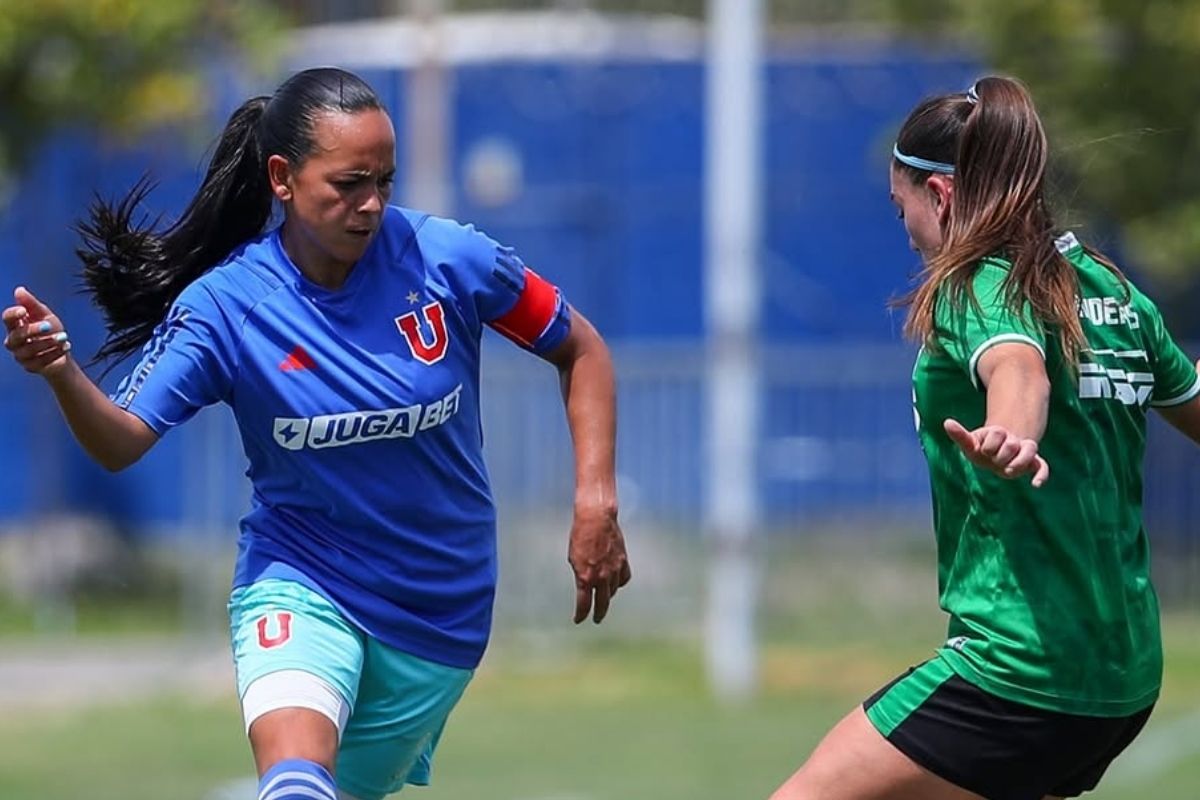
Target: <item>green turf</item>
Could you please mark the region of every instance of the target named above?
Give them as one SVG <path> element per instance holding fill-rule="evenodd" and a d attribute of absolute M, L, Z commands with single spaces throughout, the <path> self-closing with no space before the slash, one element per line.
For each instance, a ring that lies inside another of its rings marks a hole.
<path fill-rule="evenodd" d="M 401 795 L 426 800 L 715 800 L 763 798 L 796 767 L 826 729 L 867 692 L 923 653 L 920 643 L 879 645 L 868 638 L 847 644 L 792 641 L 771 645 L 763 656 L 763 695 L 747 707 L 726 709 L 708 698 L 698 654 L 686 647 L 601 640 L 587 651 L 545 659 L 541 664 L 504 645 L 495 650 L 453 718 L 439 753 L 434 786 Z M 0 798 L 7 800 L 144 800 L 216 798 L 215 789 L 251 775 L 251 764 L 232 697 L 198 704 L 160 696 L 128 706 L 0 715 Z M 1200 735 L 1188 721 L 1200 706 L 1200 620 L 1172 618 L 1167 626 L 1169 672 L 1164 697 L 1146 735 L 1147 742 L 1160 729 L 1172 748 L 1182 743 L 1183 755 L 1159 766 L 1138 755 L 1140 767 L 1090 796 L 1102 800 L 1194 800 L 1200 786 Z"/>
<path fill-rule="evenodd" d="M 201 798 L 222 781 L 251 773 L 253 764 L 243 743 L 235 704 L 231 701 L 215 704 L 194 705 L 169 698 L 157 698 L 137 705 L 97 708 L 75 713 L 61 712 L 20 715 L 6 714 L 0 720 L 0 796 L 8 800 L 87 798 L 91 800 L 150 800 L 154 798 Z"/>

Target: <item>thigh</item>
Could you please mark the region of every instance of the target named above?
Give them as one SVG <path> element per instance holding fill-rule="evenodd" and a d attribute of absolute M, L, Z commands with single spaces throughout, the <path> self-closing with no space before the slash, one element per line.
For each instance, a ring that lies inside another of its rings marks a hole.
<path fill-rule="evenodd" d="M 915 763 L 886 740 L 859 706 L 837 724 L 818 746 L 801 769 L 771 796 L 771 800 L 980 800 L 980 796 L 958 787 Z"/>
<path fill-rule="evenodd" d="M 271 579 L 235 589 L 229 599 L 229 624 L 242 713 L 259 776 L 284 759 L 307 759 L 331 771 L 336 763 L 338 739 L 354 702 L 362 659 L 361 636 L 329 601 L 301 584 Z"/>
<path fill-rule="evenodd" d="M 449 714 L 460 698 L 473 675 L 472 671 L 434 663 L 397 650 L 372 639 L 368 639 L 365 661 L 356 705 L 343 737 L 337 764 L 339 788 L 361 800 L 376 800 L 399 790 L 406 784 L 425 785 L 429 783 L 433 754 Z"/>
<path fill-rule="evenodd" d="M 264 676 L 283 671 L 297 671 L 313 675 L 337 691 L 350 707 L 354 707 L 365 656 L 365 636 L 352 625 L 331 602 L 310 588 L 291 581 L 270 579 L 233 590 L 229 604 L 231 636 L 239 699 L 244 699 L 250 686 Z"/>
<path fill-rule="evenodd" d="M 229 605 L 233 653 L 244 722 L 260 775 L 283 759 L 306 759 L 333 770 L 340 737 L 355 701 L 364 654 L 363 637 L 327 599 L 305 586 L 290 581 L 267 580 L 234 590 Z"/>

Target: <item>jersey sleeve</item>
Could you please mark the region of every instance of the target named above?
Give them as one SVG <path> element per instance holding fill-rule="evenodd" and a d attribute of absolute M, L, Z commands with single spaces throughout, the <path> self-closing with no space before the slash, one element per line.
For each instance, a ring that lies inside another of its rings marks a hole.
<path fill-rule="evenodd" d="M 431 218 L 422 229 L 432 234 L 431 243 L 443 251 L 439 259 L 452 266 L 452 281 L 470 300 L 480 322 L 488 325 L 520 346 L 536 353 L 543 354 L 557 347 L 570 331 L 570 308 L 559 288 L 528 268 L 513 249 L 502 245 L 470 225 L 461 225 L 450 220 Z"/>
<path fill-rule="evenodd" d="M 1151 365 L 1154 378 L 1154 388 L 1150 402 L 1153 407 L 1169 407 L 1185 403 L 1200 394 L 1200 376 L 1194 363 L 1181 349 L 1170 334 L 1157 308 L 1149 299 L 1142 296 L 1143 304 L 1140 316 L 1145 319 L 1151 352 Z"/>
<path fill-rule="evenodd" d="M 983 262 L 972 279 L 973 302 L 968 296 L 958 305 L 944 295 L 938 298 L 935 313 L 935 327 L 938 341 L 950 357 L 965 370 L 976 389 L 982 388 L 977 371 L 979 360 L 986 351 L 996 345 L 1006 343 L 1023 343 L 1034 346 L 1044 360 L 1046 339 L 1043 326 L 1036 321 L 1028 304 L 1015 311 L 1006 304 L 1004 281 L 1008 273 L 1006 268 L 990 262 Z"/>
<path fill-rule="evenodd" d="M 194 285 L 183 293 L 154 331 L 135 367 L 120 383 L 110 397 L 118 406 L 136 415 L 161 437 L 171 428 L 188 420 L 201 408 L 228 398 L 232 388 L 239 326 L 224 313 L 210 293 L 202 287 Z"/>

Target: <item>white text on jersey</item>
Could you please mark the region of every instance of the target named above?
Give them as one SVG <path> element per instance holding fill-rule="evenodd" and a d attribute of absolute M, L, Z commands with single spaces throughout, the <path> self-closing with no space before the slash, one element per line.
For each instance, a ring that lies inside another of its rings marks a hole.
<path fill-rule="evenodd" d="M 418 432 L 444 425 L 458 410 L 462 385 L 460 384 L 442 399 L 423 405 L 419 404 L 400 408 L 350 412 L 305 418 L 275 418 L 273 428 L 275 442 L 287 450 L 318 449 L 343 446 L 384 439 L 411 438 Z"/>
<path fill-rule="evenodd" d="M 1089 297 L 1079 299 L 1079 315 L 1095 326 L 1127 325 L 1131 329 L 1139 329 L 1139 318 L 1137 312 L 1128 304 L 1115 297 Z"/>

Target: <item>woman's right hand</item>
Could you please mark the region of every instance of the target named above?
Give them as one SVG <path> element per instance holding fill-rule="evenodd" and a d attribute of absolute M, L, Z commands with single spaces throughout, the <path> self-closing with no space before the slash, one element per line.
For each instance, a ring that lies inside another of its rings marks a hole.
<path fill-rule="evenodd" d="M 955 419 L 949 418 L 944 421 L 944 430 L 951 440 L 957 444 L 971 463 L 1007 479 L 1017 478 L 1023 475 L 1032 474 L 1031 484 L 1035 488 L 1040 488 L 1050 476 L 1050 467 L 1043 457 L 1038 454 L 1038 440 L 1022 437 L 999 425 L 985 425 L 974 430 L 969 430 Z"/>
<path fill-rule="evenodd" d="M 24 287 L 17 287 L 14 293 L 15 305 L 4 309 L 2 316 L 6 332 L 4 343 L 15 359 L 26 371 L 49 378 L 67 365 L 71 344 L 60 320 L 51 310 Z"/>
<path fill-rule="evenodd" d="M 118 471 L 136 462 L 158 439 L 158 435 L 139 417 L 115 404 L 70 357 L 71 344 L 58 317 L 23 286 L 14 291 L 15 304 L 3 310 L 2 315 L 6 331 L 5 345 L 22 368 L 46 379 L 73 435 L 83 448 L 98 464 L 111 471 Z"/>

